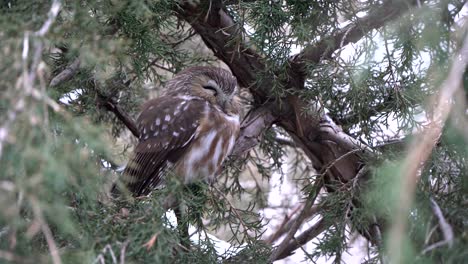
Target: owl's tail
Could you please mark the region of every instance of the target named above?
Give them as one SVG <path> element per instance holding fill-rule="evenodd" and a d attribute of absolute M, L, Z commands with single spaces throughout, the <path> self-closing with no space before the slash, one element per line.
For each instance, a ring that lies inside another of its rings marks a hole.
<path fill-rule="evenodd" d="M 136 152 L 130 160 L 123 171 L 121 176 L 117 182 L 113 184 L 111 191 L 112 198 L 120 196 L 124 193 L 136 197 L 149 194 L 153 188 L 159 184 L 161 172 L 165 169 L 165 163 L 157 162 L 158 159 L 154 159 L 155 157 L 148 153 L 142 153 Z"/>

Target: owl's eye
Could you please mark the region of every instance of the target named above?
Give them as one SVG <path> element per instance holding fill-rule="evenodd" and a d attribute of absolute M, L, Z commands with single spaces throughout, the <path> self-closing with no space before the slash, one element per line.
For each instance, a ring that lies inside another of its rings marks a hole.
<path fill-rule="evenodd" d="M 219 88 L 217 84 L 214 82 L 210 80 L 208 83 L 202 86 L 204 89 L 208 90 L 213 93 L 214 96 L 217 96 Z"/>

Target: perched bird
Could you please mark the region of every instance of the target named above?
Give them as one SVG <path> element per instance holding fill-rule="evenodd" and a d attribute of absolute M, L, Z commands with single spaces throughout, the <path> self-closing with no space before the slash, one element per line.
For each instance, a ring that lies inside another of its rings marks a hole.
<path fill-rule="evenodd" d="M 121 180 L 133 196 L 140 196 L 149 194 L 171 170 L 170 175 L 176 175 L 185 184 L 189 184 L 199 180 L 213 182 L 221 167 L 222 163 L 232 150 L 239 132 L 240 124 L 239 116 L 240 106 L 236 78 L 229 72 L 220 68 L 212 67 L 192 67 L 181 72 L 168 82 L 165 87 L 163 95 L 155 99 L 150 100 L 143 105 L 141 114 L 136 121 L 140 136 L 134 152 L 123 173 Z"/>

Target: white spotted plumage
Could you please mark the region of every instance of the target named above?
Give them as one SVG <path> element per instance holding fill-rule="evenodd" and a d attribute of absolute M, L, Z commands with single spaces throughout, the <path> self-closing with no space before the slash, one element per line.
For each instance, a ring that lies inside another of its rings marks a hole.
<path fill-rule="evenodd" d="M 135 149 L 135 154 L 124 172 L 128 177 L 127 186 L 134 195 L 140 195 L 149 193 L 153 187 L 157 185 L 165 172 L 169 169 L 179 176 L 185 184 L 204 179 L 211 182 L 219 172 L 222 163 L 233 149 L 235 140 L 239 132 L 239 106 L 234 99 L 237 92 L 237 83 L 234 77 L 228 72 L 219 68 L 205 67 L 195 67 L 179 74 L 167 83 L 165 93 L 160 97 L 149 101 L 143 106 L 143 110 L 137 121 L 140 134 L 140 142 Z"/>

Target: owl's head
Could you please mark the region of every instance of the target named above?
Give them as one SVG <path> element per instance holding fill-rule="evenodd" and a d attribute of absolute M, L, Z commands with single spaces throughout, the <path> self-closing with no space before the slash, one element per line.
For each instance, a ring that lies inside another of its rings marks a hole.
<path fill-rule="evenodd" d="M 179 95 L 198 96 L 221 108 L 226 114 L 238 114 L 239 110 L 237 93 L 238 94 L 237 80 L 231 73 L 223 69 L 215 67 L 204 67 L 200 66 L 196 67 L 188 68 L 179 73 L 167 83 L 165 93 L 168 95 Z"/>

